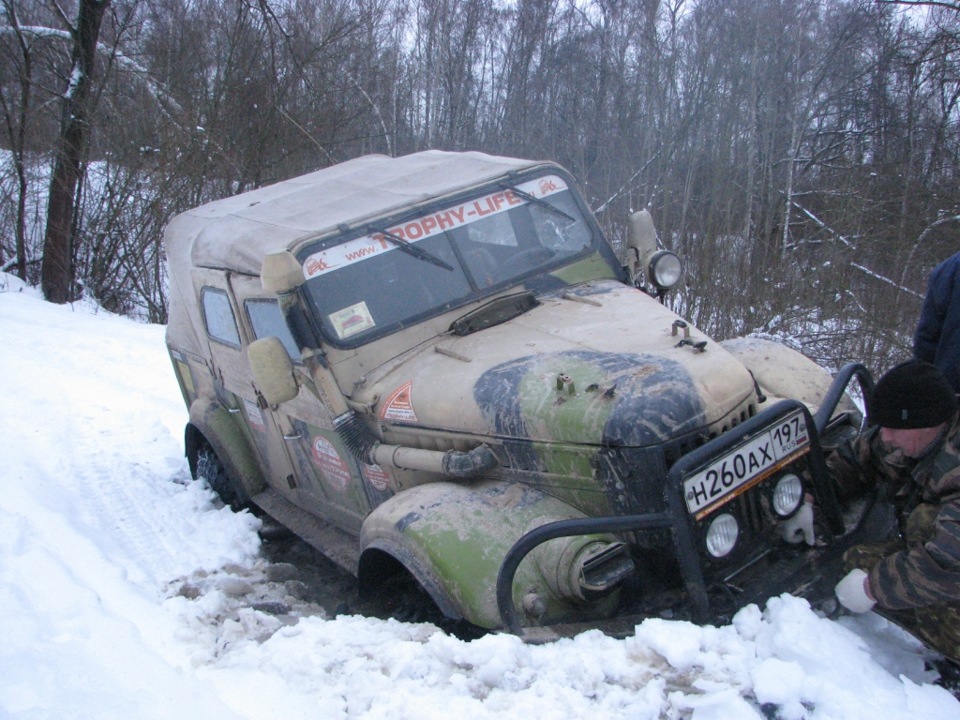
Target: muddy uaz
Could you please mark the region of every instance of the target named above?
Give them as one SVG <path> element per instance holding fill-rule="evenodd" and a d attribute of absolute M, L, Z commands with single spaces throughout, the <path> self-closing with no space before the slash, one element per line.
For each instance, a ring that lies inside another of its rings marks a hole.
<path fill-rule="evenodd" d="M 232 505 L 252 504 L 287 526 L 358 577 L 361 590 L 372 590 L 400 575 L 415 580 L 445 615 L 488 629 L 503 628 L 532 637 L 548 628 L 628 626 L 639 617 L 660 613 L 702 621 L 723 619 L 742 606 L 784 591 L 812 592 L 837 554 L 867 523 L 865 510 L 838 506 L 825 473 L 823 445 L 859 431 L 860 416 L 843 391 L 851 377 L 870 379 L 861 366 L 846 366 L 835 380 L 813 362 L 780 344 L 747 338 L 715 343 L 656 298 L 680 278 L 680 260 L 659 244 L 648 212 L 629 217 L 626 264 L 617 259 L 571 176 L 556 164 L 468 153 L 429 151 L 398 158 L 368 156 L 192 209 L 174 218 L 165 233 L 170 279 L 169 353 L 190 415 L 184 438 L 190 467 Z M 783 526 L 801 507 L 805 494 L 816 499 L 818 536 L 813 546 L 784 540 Z"/>

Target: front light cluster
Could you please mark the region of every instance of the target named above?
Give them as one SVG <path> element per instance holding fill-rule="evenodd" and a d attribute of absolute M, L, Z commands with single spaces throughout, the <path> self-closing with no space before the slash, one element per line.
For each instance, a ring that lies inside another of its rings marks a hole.
<path fill-rule="evenodd" d="M 713 518 L 708 527 L 705 540 L 706 548 L 710 555 L 716 558 L 721 558 L 729 554 L 735 546 L 739 535 L 739 524 L 733 515 L 725 513 Z"/>
<path fill-rule="evenodd" d="M 773 490 L 771 499 L 773 508 L 779 517 L 786 518 L 794 514 L 800 506 L 804 493 L 802 481 L 798 476 L 789 472 L 780 478 Z"/>
<path fill-rule="evenodd" d="M 724 513 L 713 518 L 708 525 L 705 537 L 706 550 L 714 558 L 723 558 L 732 552 L 737 543 L 740 531 L 738 521 L 732 514 Z M 800 477 L 792 473 L 785 473 L 775 484 L 770 494 L 773 510 L 782 520 L 794 515 L 801 506 L 804 495 L 804 488 Z"/>

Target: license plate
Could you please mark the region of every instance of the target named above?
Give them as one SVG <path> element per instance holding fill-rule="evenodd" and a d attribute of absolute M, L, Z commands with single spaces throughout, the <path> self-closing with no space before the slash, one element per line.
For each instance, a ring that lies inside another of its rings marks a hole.
<path fill-rule="evenodd" d="M 689 513 L 695 514 L 722 501 L 740 488 L 754 481 L 759 482 L 787 459 L 806 451 L 810 441 L 802 411 L 796 411 L 763 431 L 748 441 L 722 456 L 684 482 L 684 496 Z"/>

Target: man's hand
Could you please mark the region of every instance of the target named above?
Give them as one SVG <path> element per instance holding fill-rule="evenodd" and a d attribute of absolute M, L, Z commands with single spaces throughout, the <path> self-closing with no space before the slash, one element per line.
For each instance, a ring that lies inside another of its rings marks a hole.
<path fill-rule="evenodd" d="M 877 602 L 870 594 L 867 572 L 857 567 L 841 579 L 835 587 L 835 593 L 840 603 L 853 613 L 863 613 L 872 609 Z"/>

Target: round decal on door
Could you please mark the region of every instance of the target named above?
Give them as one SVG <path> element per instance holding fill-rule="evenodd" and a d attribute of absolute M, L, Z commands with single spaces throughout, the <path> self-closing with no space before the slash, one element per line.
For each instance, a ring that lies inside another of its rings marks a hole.
<path fill-rule="evenodd" d="M 361 471 L 365 479 L 377 490 L 381 492 L 388 491 L 390 484 L 390 478 L 382 468 L 378 464 L 371 465 L 361 464 Z"/>
<path fill-rule="evenodd" d="M 312 446 L 312 452 L 313 458 L 324 478 L 331 487 L 341 492 L 346 490 L 351 478 L 349 467 L 339 455 L 333 445 L 322 435 L 318 435 L 314 440 Z"/>

